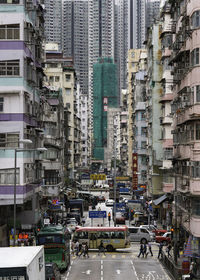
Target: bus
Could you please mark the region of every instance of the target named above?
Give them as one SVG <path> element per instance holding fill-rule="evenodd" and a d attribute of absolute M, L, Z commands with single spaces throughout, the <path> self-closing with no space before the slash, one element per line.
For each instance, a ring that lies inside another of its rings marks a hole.
<path fill-rule="evenodd" d="M 48 225 L 44 227 L 37 233 L 36 242 L 37 245 L 44 245 L 45 259 L 45 263 L 50 263 L 55 262 L 58 266 L 59 270 L 66 270 L 68 267 L 70 263 L 70 234 L 67 230 L 67 229 L 60 225 Z"/>
<path fill-rule="evenodd" d="M 76 242 L 77 240 L 81 243 L 83 242 L 87 242 L 88 244 L 89 249 L 98 249 L 101 241 L 103 241 L 104 247 L 108 250 L 106 251 L 111 252 L 116 249 L 125 248 L 129 248 L 130 246 L 130 242 L 129 238 L 128 227 L 126 226 L 123 226 L 119 227 L 77 227 L 74 234 L 73 240 Z"/>

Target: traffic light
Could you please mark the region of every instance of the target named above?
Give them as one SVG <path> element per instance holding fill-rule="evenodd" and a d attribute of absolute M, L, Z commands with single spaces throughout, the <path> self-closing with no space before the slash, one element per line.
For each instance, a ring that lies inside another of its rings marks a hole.
<path fill-rule="evenodd" d="M 111 213 L 109 211 L 108 216 L 108 221 L 111 221 Z"/>

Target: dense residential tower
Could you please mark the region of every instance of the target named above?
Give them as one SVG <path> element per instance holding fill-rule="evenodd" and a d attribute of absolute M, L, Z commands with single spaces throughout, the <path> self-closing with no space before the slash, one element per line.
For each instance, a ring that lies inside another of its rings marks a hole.
<path fill-rule="evenodd" d="M 115 28 L 114 32 L 115 36 L 115 58 L 114 58 L 116 65 L 117 63 L 118 72 L 119 92 L 121 92 L 121 89 L 126 89 L 127 87 L 127 67 L 128 45 L 128 0 L 115 0 Z"/>
<path fill-rule="evenodd" d="M 47 42 L 55 42 L 59 44 L 59 48 L 62 49 L 62 4 L 62 0 L 44 0 L 45 10 L 45 38 Z"/>
<path fill-rule="evenodd" d="M 132 16 L 133 24 L 133 31 L 132 29 L 133 35 L 132 39 L 133 41 L 133 48 L 136 49 L 140 49 L 144 47 L 145 36 L 146 30 L 146 0 L 136 0 L 132 2 L 131 3 L 131 9 L 130 13 Z M 132 23 L 132 22 L 130 23 L 131 25 Z"/>
<path fill-rule="evenodd" d="M 63 48 L 64 56 L 69 57 L 73 57 L 74 62 L 74 66 L 76 73 L 78 82 L 80 83 L 82 94 L 88 94 L 88 0 L 63 0 L 63 17 L 62 21 L 63 27 Z"/>
<path fill-rule="evenodd" d="M 114 58 L 114 0 L 88 0 L 88 23 L 89 21 L 88 30 L 88 44 L 89 70 L 88 77 L 89 107 L 90 108 L 89 115 L 89 132 L 91 141 L 90 142 L 90 151 L 92 150 L 93 128 L 93 67 L 96 62 L 97 64 L 98 58 L 104 57 Z"/>

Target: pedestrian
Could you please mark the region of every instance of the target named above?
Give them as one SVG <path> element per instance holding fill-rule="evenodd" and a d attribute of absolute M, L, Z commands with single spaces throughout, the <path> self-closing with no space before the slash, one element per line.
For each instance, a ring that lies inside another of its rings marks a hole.
<path fill-rule="evenodd" d="M 148 247 L 149 251 L 151 254 L 152 257 L 153 255 L 151 243 L 148 243 Z"/>
<path fill-rule="evenodd" d="M 79 257 L 83 256 L 81 255 L 85 256 L 85 254 L 86 244 L 84 243 L 82 243 L 80 252 Z"/>
<path fill-rule="evenodd" d="M 154 225 L 157 229 L 157 223 L 155 219 L 154 221 Z"/>
<path fill-rule="evenodd" d="M 168 253 L 168 258 L 171 257 L 172 257 L 170 253 L 170 252 L 172 248 L 172 247 L 171 243 L 169 243 L 166 249 L 167 255 Z"/>
<path fill-rule="evenodd" d="M 194 272 L 195 270 L 195 264 L 193 260 L 190 265 L 189 272 L 190 278 L 191 280 L 196 279 L 198 278 L 196 277 Z"/>
<path fill-rule="evenodd" d="M 102 239 L 99 246 L 99 250 L 98 254 L 99 256 L 101 252 L 104 253 L 105 256 L 105 250 L 104 245 Z"/>
<path fill-rule="evenodd" d="M 88 243 L 86 241 L 85 248 L 85 256 L 84 254 L 85 258 L 87 256 L 89 259 L 89 250 Z"/>
<path fill-rule="evenodd" d="M 142 254 L 144 258 L 143 245 L 141 242 L 140 249 L 138 257 L 139 258 L 141 254 Z"/>
<path fill-rule="evenodd" d="M 75 243 L 72 239 L 71 246 L 71 252 L 72 256 L 74 256 L 75 250 Z"/>
<path fill-rule="evenodd" d="M 79 252 L 79 241 L 77 240 L 75 244 L 76 256 L 78 256 Z"/>
<path fill-rule="evenodd" d="M 162 252 L 163 248 L 163 244 L 162 241 L 159 245 L 158 259 L 159 259 L 161 255 L 162 258 L 163 250 Z"/>
<path fill-rule="evenodd" d="M 147 246 L 145 242 L 143 245 L 143 257 L 146 257 L 146 259 L 148 254 L 147 250 Z"/>

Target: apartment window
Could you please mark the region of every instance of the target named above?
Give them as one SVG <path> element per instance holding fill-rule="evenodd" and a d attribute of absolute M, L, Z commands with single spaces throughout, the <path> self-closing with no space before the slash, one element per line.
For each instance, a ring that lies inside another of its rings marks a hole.
<path fill-rule="evenodd" d="M 141 127 L 141 134 L 142 136 L 146 136 L 146 127 Z"/>
<path fill-rule="evenodd" d="M 66 82 L 70 81 L 71 77 L 71 75 L 70 74 L 66 74 L 65 77 Z"/>
<path fill-rule="evenodd" d="M 65 88 L 65 91 L 67 95 L 70 95 L 71 91 L 71 88 Z"/>
<path fill-rule="evenodd" d="M 60 77 L 59 76 L 55 76 L 55 82 L 59 82 L 60 81 Z"/>
<path fill-rule="evenodd" d="M 197 123 L 196 126 L 196 140 L 200 140 L 200 123 Z"/>
<path fill-rule="evenodd" d="M 200 27 L 200 11 L 198 10 L 199 11 L 195 11 L 193 14 L 191 19 L 193 20 L 191 20 L 192 24 L 192 28 L 196 28 Z"/>
<path fill-rule="evenodd" d="M 145 113 L 142 112 L 141 115 L 141 120 L 145 120 Z"/>
<path fill-rule="evenodd" d="M 52 76 L 50 76 L 49 79 L 50 82 L 53 82 L 54 81 L 54 77 Z"/>
<path fill-rule="evenodd" d="M 196 87 L 196 102 L 200 102 L 200 85 L 199 85 L 197 86 Z"/>
<path fill-rule="evenodd" d="M 9 25 L 0 25 L 0 40 L 19 40 L 20 38 L 20 25 L 18 24 L 11 24 Z"/>
<path fill-rule="evenodd" d="M 146 141 L 142 141 L 141 144 L 141 149 L 146 149 Z"/>
<path fill-rule="evenodd" d="M 19 134 L 13 133 L 0 133 L 0 147 L 18 147 L 19 145 Z"/>
<path fill-rule="evenodd" d="M 3 112 L 4 108 L 4 98 L 2 97 L 0 97 L 0 112 Z"/>
<path fill-rule="evenodd" d="M 20 2 L 20 0 L 0 0 L 0 4 L 19 4 Z"/>
<path fill-rule="evenodd" d="M 199 48 L 194 49 L 191 53 L 191 66 L 194 66 L 199 64 Z"/>
<path fill-rule="evenodd" d="M 198 161 L 193 161 L 192 164 L 193 165 L 192 168 L 192 177 L 195 178 L 200 178 L 200 162 Z"/>
<path fill-rule="evenodd" d="M 14 168 L 10 169 L 0 169 L 0 182 L 1 186 L 3 184 L 7 185 L 8 184 L 13 184 L 14 182 Z M 19 184 L 19 168 L 17 168 L 16 171 L 17 175 L 16 173 L 17 176 L 16 177 L 17 184 Z"/>
<path fill-rule="evenodd" d="M 9 61 L 0 61 L 0 76 L 19 76 L 19 60 L 11 60 Z"/>

